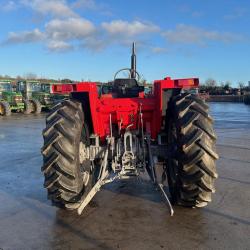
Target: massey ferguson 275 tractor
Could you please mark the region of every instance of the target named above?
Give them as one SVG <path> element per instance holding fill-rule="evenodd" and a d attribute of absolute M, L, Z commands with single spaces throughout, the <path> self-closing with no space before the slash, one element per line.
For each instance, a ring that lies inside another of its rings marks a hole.
<path fill-rule="evenodd" d="M 169 77 L 154 81 L 153 94 L 144 95 L 144 87 L 139 84 L 139 75 L 136 70 L 135 44 L 133 44 L 131 68 L 118 71 L 115 75 L 112 87 L 103 85 L 100 93 L 95 83 L 85 82 L 68 85 L 53 85 L 55 93 L 71 91 L 70 98 L 61 102 L 54 107 L 46 119 L 46 127 L 43 132 L 44 144 L 42 148 L 43 160 L 42 172 L 45 176 L 44 186 L 48 192 L 48 197 L 54 205 L 68 209 L 77 209 L 79 215 L 102 186 L 116 180 L 134 178 L 146 171 L 153 182 L 162 193 L 168 205 L 171 215 L 173 215 L 172 204 L 193 207 L 205 207 L 211 200 L 211 196 L 215 191 L 214 182 L 217 177 L 215 162 L 218 158 L 215 148 L 216 136 L 213 129 L 213 120 L 208 113 L 208 105 L 196 95 L 190 94 L 188 90 L 198 87 L 199 82 L 198 78 L 173 80 Z M 123 70 L 128 70 L 129 78 L 125 79 L 116 77 Z M 166 190 L 168 186 L 171 198 L 169 199 Z M 162 169 L 160 177 L 158 168 Z"/>

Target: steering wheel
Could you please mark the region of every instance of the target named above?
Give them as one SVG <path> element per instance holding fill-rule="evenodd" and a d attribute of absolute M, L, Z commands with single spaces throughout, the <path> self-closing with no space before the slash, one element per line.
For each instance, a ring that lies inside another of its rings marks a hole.
<path fill-rule="evenodd" d="M 129 76 L 131 79 L 131 69 L 129 68 L 125 68 L 121 69 L 115 73 L 114 77 L 114 81 L 115 80 L 118 74 L 123 71 L 128 71 L 129 72 Z M 141 78 L 140 74 L 136 71 L 135 71 L 137 78 L 136 80 L 139 82 Z"/>

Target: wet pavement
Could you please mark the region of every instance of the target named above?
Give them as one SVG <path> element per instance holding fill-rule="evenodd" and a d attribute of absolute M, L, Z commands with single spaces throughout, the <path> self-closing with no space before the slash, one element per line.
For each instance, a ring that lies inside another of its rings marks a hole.
<path fill-rule="evenodd" d="M 43 187 L 43 177 L 40 171 L 42 160 L 40 153 L 42 142 L 41 132 L 44 125 L 44 115 L 34 116 L 27 116 L 16 114 L 8 118 L 0 117 L 0 249 L 99 249 L 242 249 L 250 249 L 250 107 L 242 104 L 218 103 L 210 103 L 212 113 L 215 118 L 215 126 L 218 137 L 218 144 L 217 148 L 220 155 L 217 166 L 220 177 L 217 182 L 217 191 L 213 198 L 213 202 L 204 209 L 190 209 L 175 207 L 175 217 L 170 217 L 159 193 L 153 189 L 152 185 L 144 180 L 141 184 L 137 181 L 121 182 L 110 184 L 97 194 L 90 207 L 89 205 L 80 217 L 74 212 L 63 211 L 51 206 L 46 196 L 46 191 Z"/>

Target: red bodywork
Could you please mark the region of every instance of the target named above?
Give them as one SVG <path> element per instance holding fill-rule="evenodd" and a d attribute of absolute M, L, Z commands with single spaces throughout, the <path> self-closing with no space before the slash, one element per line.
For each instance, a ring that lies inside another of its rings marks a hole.
<path fill-rule="evenodd" d="M 105 140 L 106 136 L 110 134 L 110 116 L 111 114 L 112 124 L 116 124 L 121 130 L 125 130 L 130 125 L 131 125 L 130 129 L 137 129 L 141 126 L 139 117 L 140 109 L 143 115 L 143 124 L 144 130 L 150 134 L 152 139 L 156 139 L 161 129 L 163 116 L 162 107 L 163 109 L 163 92 L 170 89 L 195 88 L 199 85 L 199 79 L 195 78 L 187 79 L 182 79 L 172 80 L 169 76 L 163 80 L 158 80 L 154 81 L 154 90 L 152 95 L 146 97 L 142 91 L 138 98 L 116 98 L 109 94 L 99 96 L 96 83 L 88 82 L 84 82 L 72 84 L 53 85 L 53 93 L 66 93 L 71 92 L 72 94 L 79 93 L 88 93 L 89 105 L 92 121 L 93 133 L 98 134 L 102 141 Z"/>

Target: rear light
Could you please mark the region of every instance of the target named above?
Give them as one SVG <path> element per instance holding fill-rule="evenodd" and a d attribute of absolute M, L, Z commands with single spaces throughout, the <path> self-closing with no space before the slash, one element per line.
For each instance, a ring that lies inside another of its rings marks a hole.
<path fill-rule="evenodd" d="M 62 90 L 62 86 L 60 85 L 54 85 L 56 86 L 52 86 L 54 87 L 54 91 L 57 92 L 61 92 Z"/>
<path fill-rule="evenodd" d="M 69 84 L 66 84 L 62 85 L 53 85 L 52 90 L 53 93 L 68 93 L 73 91 L 73 86 Z"/>
<path fill-rule="evenodd" d="M 192 78 L 188 79 L 180 79 L 174 80 L 174 85 L 180 87 L 191 87 L 198 86 L 199 84 L 199 79 L 197 78 Z"/>
<path fill-rule="evenodd" d="M 62 92 L 72 92 L 73 88 L 72 85 L 62 85 Z"/>

